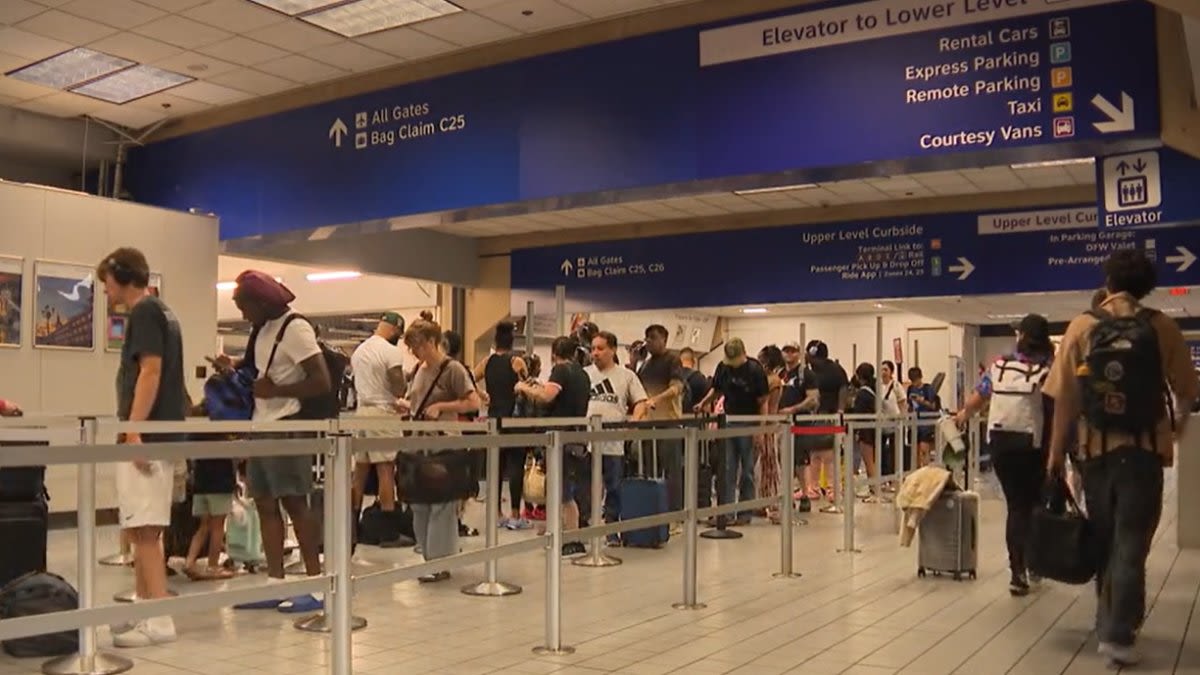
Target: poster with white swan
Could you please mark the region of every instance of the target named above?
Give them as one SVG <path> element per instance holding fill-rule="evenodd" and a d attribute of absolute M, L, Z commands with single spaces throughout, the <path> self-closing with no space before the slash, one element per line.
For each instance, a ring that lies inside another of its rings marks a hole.
<path fill-rule="evenodd" d="M 32 316 L 34 325 L 34 347 L 52 349 L 93 350 L 95 346 L 94 271 L 90 266 L 57 262 L 35 261 L 35 296 Z"/>

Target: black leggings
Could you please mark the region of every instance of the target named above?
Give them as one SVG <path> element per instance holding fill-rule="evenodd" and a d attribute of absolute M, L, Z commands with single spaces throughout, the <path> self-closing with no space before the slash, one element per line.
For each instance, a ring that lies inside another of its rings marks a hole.
<path fill-rule="evenodd" d="M 519 514 L 522 508 L 523 488 L 526 454 L 526 450 L 522 448 L 501 448 L 501 463 L 502 467 L 501 480 L 507 479 L 509 486 L 511 509 Z"/>
<path fill-rule="evenodd" d="M 1046 454 L 1033 446 L 1029 436 L 1014 434 L 1015 438 L 995 438 L 1000 435 L 994 433 L 991 448 L 994 469 L 1003 491 L 1007 506 L 1006 539 L 1011 569 L 1016 575 L 1026 572 L 1025 555 L 1033 512 L 1041 497 L 1046 478 Z"/>

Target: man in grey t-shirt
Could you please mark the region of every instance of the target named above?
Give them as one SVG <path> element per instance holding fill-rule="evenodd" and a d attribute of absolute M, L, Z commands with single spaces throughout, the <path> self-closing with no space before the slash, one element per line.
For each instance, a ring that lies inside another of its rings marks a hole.
<path fill-rule="evenodd" d="M 606 422 L 623 421 L 629 418 L 632 410 L 632 419 L 636 421 L 645 418 L 647 395 L 638 375 L 629 369 L 620 367 L 616 362 L 617 337 L 609 332 L 601 332 L 592 341 L 591 350 L 592 364 L 585 369 L 591 384 L 588 416 L 599 416 Z M 592 451 L 602 453 L 602 467 L 605 489 L 604 514 L 605 522 L 615 522 L 619 515 L 619 484 L 624 474 L 624 443 L 618 441 L 593 444 Z"/>

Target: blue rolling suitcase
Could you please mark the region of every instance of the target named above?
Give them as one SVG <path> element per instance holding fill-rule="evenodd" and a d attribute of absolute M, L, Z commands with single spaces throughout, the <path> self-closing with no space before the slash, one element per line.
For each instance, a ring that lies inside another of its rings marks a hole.
<path fill-rule="evenodd" d="M 642 460 L 639 464 L 640 475 L 623 479 L 620 488 L 620 520 L 627 520 L 669 512 L 668 491 L 664 481 L 654 477 L 654 470 L 647 474 L 644 459 L 644 452 L 639 451 Z M 626 532 L 622 533 L 622 545 L 627 547 L 642 548 L 661 548 L 669 539 L 669 527 L 665 525 Z M 656 452 L 652 451 L 652 457 L 656 456 Z"/>

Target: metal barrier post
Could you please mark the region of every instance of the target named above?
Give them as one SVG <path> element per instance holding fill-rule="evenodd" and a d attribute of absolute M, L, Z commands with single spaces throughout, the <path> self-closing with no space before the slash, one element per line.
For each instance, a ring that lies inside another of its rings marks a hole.
<path fill-rule="evenodd" d="M 672 605 L 676 609 L 696 610 L 706 608 L 705 604 L 698 602 L 697 584 L 698 570 L 698 542 L 699 530 L 696 513 L 698 507 L 699 485 L 699 438 L 698 429 L 688 427 L 685 431 L 684 444 L 684 508 L 686 512 L 683 529 L 684 543 L 683 602 Z"/>
<path fill-rule="evenodd" d="M 350 540 L 352 535 L 349 522 L 352 506 L 349 500 L 354 462 L 351 435 L 335 430 L 328 438 L 330 450 L 323 459 L 322 469 L 323 491 L 323 540 L 322 569 L 327 573 L 332 569 L 335 575 L 340 574 L 343 564 L 348 578 L 351 572 Z M 336 645 L 339 617 L 329 615 L 337 610 L 336 603 L 331 610 L 331 600 L 340 600 L 342 597 L 326 597 L 323 611 L 295 620 L 293 627 L 304 632 L 332 633 Z M 361 630 L 368 625 L 365 618 L 352 615 L 350 606 L 351 586 L 347 580 L 346 592 L 341 594 L 347 601 L 345 613 L 351 631 Z M 346 546 L 345 559 L 337 557 L 339 548 L 344 542 Z M 339 588 L 335 577 L 333 595 L 337 594 Z M 346 502 L 343 509 L 339 502 L 344 496 Z M 303 561 L 299 561 L 300 568 L 303 575 Z"/>
<path fill-rule="evenodd" d="M 330 459 L 332 463 L 332 477 L 327 474 L 326 485 L 332 480 L 332 490 L 326 490 L 326 500 L 332 503 L 333 524 L 329 531 L 332 539 L 326 539 L 327 560 L 332 560 L 333 574 L 330 596 L 326 598 L 326 614 L 332 610 L 332 638 L 330 668 L 331 675 L 352 675 L 352 632 L 360 620 L 363 628 L 367 621 L 352 615 L 353 585 L 351 566 L 351 544 L 352 530 L 350 521 L 352 507 L 351 488 L 354 465 L 351 434 L 338 432 Z"/>
<path fill-rule="evenodd" d="M 854 453 L 856 441 L 854 437 L 855 422 L 846 422 L 844 426 L 840 446 L 842 448 L 841 459 L 844 464 L 842 471 L 843 535 L 843 547 L 838 552 L 853 553 L 861 552 L 854 547 L 856 494 L 854 487 Z"/>
<path fill-rule="evenodd" d="M 845 441 L 843 432 L 840 439 L 836 433 L 835 435 L 834 459 L 833 464 L 833 476 L 826 476 L 830 486 L 836 490 L 845 484 L 843 479 L 845 456 Z M 832 513 L 844 513 L 844 506 L 839 504 L 834 500 Z"/>
<path fill-rule="evenodd" d="M 95 552 L 96 546 L 95 497 L 96 467 L 95 463 L 79 464 L 77 484 L 77 552 L 79 609 L 90 609 L 94 607 Z M 75 654 L 53 659 L 43 664 L 41 671 L 47 675 L 117 675 L 133 668 L 133 660 L 97 650 L 95 626 L 84 626 L 79 629 L 79 651 Z M 80 418 L 80 445 L 95 445 L 97 441 L 97 420 L 93 418 Z"/>
<path fill-rule="evenodd" d="M 790 424 L 785 424 L 776 435 L 776 442 L 781 459 L 781 465 L 786 468 L 781 471 L 781 477 L 788 476 L 787 484 L 781 487 L 780 493 L 781 561 L 780 571 L 772 576 L 778 578 L 796 578 L 802 575 L 793 571 L 793 527 L 797 517 L 794 506 L 791 476 L 794 474 L 794 445 Z"/>
<path fill-rule="evenodd" d="M 486 448 L 485 507 L 485 548 L 492 549 L 498 545 L 498 520 L 501 507 L 501 449 L 498 445 Z M 498 560 L 493 558 L 484 562 L 485 581 L 465 586 L 461 589 L 462 593 L 473 596 L 494 597 L 503 597 L 522 593 L 522 586 L 498 581 Z M 489 435 L 496 436 L 499 432 L 498 419 L 489 419 Z M 512 506 L 518 510 L 521 506 L 517 504 Z"/>
<path fill-rule="evenodd" d="M 730 445 L 734 439 L 728 438 L 714 439 L 714 443 L 710 444 L 710 454 L 715 445 L 717 453 L 717 462 L 714 463 L 717 502 L 719 505 L 723 494 L 736 492 L 736 476 L 731 477 L 730 462 L 734 453 Z M 715 527 L 701 532 L 699 536 L 708 539 L 739 539 L 743 537 L 743 533 L 728 528 L 729 518 L 728 514 L 722 514 L 715 517 Z M 724 429 L 728 427 L 726 419 L 723 414 L 718 421 L 718 429 Z M 726 485 L 731 480 L 735 481 L 735 485 Z"/>
<path fill-rule="evenodd" d="M 603 472 L 603 455 L 593 444 L 591 455 L 591 525 L 600 525 L 603 521 L 603 507 L 602 503 L 604 499 Z M 604 538 L 600 536 L 593 536 L 590 541 L 588 555 L 571 561 L 573 565 L 585 567 L 611 567 L 621 565 L 623 561 L 619 558 L 607 555 L 605 551 Z M 600 416 L 594 416 L 589 419 L 589 431 L 603 431 L 603 421 Z"/>
<path fill-rule="evenodd" d="M 574 653 L 574 648 L 562 645 L 561 626 L 562 600 L 561 595 L 561 577 L 563 530 L 562 516 L 563 472 L 563 445 L 561 432 L 551 432 L 549 446 L 546 453 L 547 493 L 546 498 L 546 521 L 547 533 L 546 568 L 545 645 L 534 648 L 533 652 L 538 655 L 564 655 Z"/>

